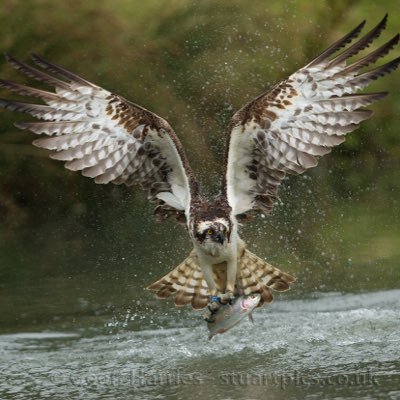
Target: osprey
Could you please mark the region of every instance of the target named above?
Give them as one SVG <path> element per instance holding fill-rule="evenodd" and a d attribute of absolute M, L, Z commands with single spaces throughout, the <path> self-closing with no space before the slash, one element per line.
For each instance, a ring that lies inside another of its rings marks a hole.
<path fill-rule="evenodd" d="M 171 217 L 185 225 L 193 245 L 193 250 L 185 260 L 171 272 L 150 286 L 160 298 L 175 296 L 175 305 L 191 304 L 196 310 L 208 306 L 205 317 L 209 318 L 221 304 L 236 296 L 259 293 L 261 297 L 260 305 L 270 303 L 272 299 L 271 289 L 282 291 L 288 289 L 294 278 L 267 263 L 248 250 L 239 235 L 239 223 L 248 221 L 254 213 L 270 213 L 277 198 L 277 190 L 286 174 L 299 174 L 316 165 L 319 158 L 344 141 L 347 133 L 356 129 L 361 122 L 371 117 L 372 112 L 363 108 L 385 97 L 387 93 L 355 94 L 374 80 L 395 70 L 400 63 L 400 57 L 365 72 L 359 72 L 388 53 L 399 41 L 398 34 L 380 47 L 352 63 L 346 61 L 366 48 L 379 36 L 386 25 L 387 14 L 380 23 L 358 41 L 350 45 L 365 25 L 364 21 L 305 66 L 260 95 L 234 114 L 229 124 L 223 181 L 220 194 L 215 199 L 208 199 L 202 193 L 177 136 L 167 121 L 154 113 L 37 56 L 31 56 L 38 69 L 7 55 L 7 59 L 13 67 L 30 77 L 55 88 L 52 92 L 0 79 L 0 86 L 21 95 L 38 98 L 46 104 L 36 104 L 0 99 L 0 106 L 9 110 L 24 112 L 38 118 L 42 122 L 17 122 L 16 127 L 46 136 L 35 140 L 32 144 L 52 151 L 49 157 L 66 162 L 64 167 L 92 178 L 99 184 L 109 183 L 141 186 L 149 191 L 149 200 L 155 204 L 155 214 L 162 220 Z"/>

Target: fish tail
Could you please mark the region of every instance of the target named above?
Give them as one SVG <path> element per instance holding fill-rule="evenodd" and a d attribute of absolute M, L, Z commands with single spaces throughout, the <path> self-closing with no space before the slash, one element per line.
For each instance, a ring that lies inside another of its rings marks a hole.
<path fill-rule="evenodd" d="M 175 297 L 175 306 L 183 306 L 190 303 L 194 309 L 202 309 L 208 305 L 210 293 L 201 271 L 195 251 L 192 251 L 186 259 L 174 269 L 162 278 L 147 287 L 147 289 L 155 291 L 158 298 L 162 298 Z"/>
<path fill-rule="evenodd" d="M 291 284 L 296 280 L 294 277 L 274 267 L 257 256 L 246 248 L 243 253 L 240 259 L 240 267 L 238 271 L 237 282 L 237 289 L 240 295 L 249 295 L 253 293 L 260 293 L 261 297 L 258 307 L 272 302 L 273 298 L 271 290 L 280 291 L 285 291 L 289 289 Z"/>

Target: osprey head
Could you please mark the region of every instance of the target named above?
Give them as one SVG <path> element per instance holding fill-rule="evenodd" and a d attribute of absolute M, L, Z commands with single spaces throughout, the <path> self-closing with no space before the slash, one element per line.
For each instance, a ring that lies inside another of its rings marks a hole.
<path fill-rule="evenodd" d="M 223 218 L 218 218 L 213 220 L 205 220 L 198 222 L 195 226 L 194 233 L 194 237 L 202 244 L 206 242 L 211 243 L 213 242 L 222 245 L 227 241 L 229 241 L 230 235 L 230 223 L 227 219 Z"/>

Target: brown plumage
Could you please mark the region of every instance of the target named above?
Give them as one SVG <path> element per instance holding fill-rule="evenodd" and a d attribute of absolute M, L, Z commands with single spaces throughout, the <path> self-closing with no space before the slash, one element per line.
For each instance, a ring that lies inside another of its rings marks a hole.
<path fill-rule="evenodd" d="M 27 86 L 1 79 L 0 86 L 18 94 L 41 100 L 43 104 L 0 99 L 0 107 L 13 111 L 26 113 L 38 118 L 40 122 L 18 122 L 15 126 L 43 136 L 32 142 L 37 146 L 51 151 L 50 157 L 65 162 L 65 167 L 94 179 L 96 183 L 109 183 L 140 186 L 148 191 L 148 199 L 156 205 L 155 213 L 159 221 L 171 217 L 185 224 L 195 250 L 177 268 L 149 287 L 161 298 L 174 296 L 176 306 L 191 304 L 193 308 L 200 309 L 207 305 L 210 293 L 240 294 L 261 293 L 261 305 L 272 302 L 271 290 L 286 291 L 295 278 L 273 267 L 246 249 L 239 236 L 238 223 L 250 220 L 254 212 L 270 213 L 278 197 L 278 188 L 287 174 L 300 174 L 317 165 L 319 159 L 345 140 L 346 134 L 356 129 L 361 122 L 371 117 L 372 112 L 363 108 L 385 97 L 387 93 L 358 93 L 373 81 L 395 70 L 400 65 L 400 56 L 367 72 L 360 72 L 388 54 L 399 43 L 399 34 L 357 61 L 349 61 L 379 37 L 387 22 L 387 14 L 376 26 L 354 44 L 349 44 L 362 32 L 364 21 L 306 65 L 251 101 L 233 115 L 228 130 L 223 187 L 218 198 L 209 199 L 202 195 L 179 139 L 167 121 L 154 113 L 35 55 L 31 56 L 37 68 L 6 55 L 7 61 L 16 69 L 37 81 L 53 87 L 54 92 Z"/>
<path fill-rule="evenodd" d="M 199 265 L 196 253 L 193 250 L 186 259 L 177 267 L 169 273 L 148 287 L 149 290 L 155 291 L 158 298 L 162 298 L 175 297 L 175 306 L 183 306 L 189 304 L 195 309 L 202 309 L 208 305 L 210 294 Z M 293 276 L 283 272 L 269 264 L 248 250 L 242 241 L 238 256 L 238 267 L 235 291 L 235 296 L 257 293 L 261 293 L 261 300 L 258 306 L 271 303 L 273 299 L 271 289 L 277 291 L 286 291 L 295 280 Z M 223 292 L 226 285 L 226 263 L 221 263 L 213 266 L 214 279 L 220 292 Z"/>
<path fill-rule="evenodd" d="M 387 14 L 379 23 L 360 39 L 346 49 L 345 47 L 357 37 L 365 25 L 365 20 L 349 33 L 329 47 L 308 64 L 250 102 L 237 112 L 232 118 L 229 130 L 228 145 L 226 151 L 226 169 L 223 191 L 236 215 L 258 212 L 270 213 L 278 196 L 278 189 L 286 174 L 300 174 L 317 165 L 319 157 L 329 153 L 333 147 L 343 142 L 346 134 L 358 128 L 359 124 L 372 116 L 372 111 L 360 109 L 386 97 L 387 92 L 359 94 L 355 93 L 366 87 L 373 81 L 395 70 L 400 65 L 400 57 L 369 71 L 359 74 L 360 70 L 374 63 L 389 53 L 399 43 L 399 33 L 380 47 L 354 63 L 346 64 L 349 59 L 370 46 L 372 42 L 378 38 L 387 25 Z M 340 54 L 334 56 L 341 48 L 345 48 Z"/>
<path fill-rule="evenodd" d="M 45 102 L 45 105 L 0 99 L 0 107 L 13 111 L 28 113 L 42 122 L 19 122 L 14 125 L 21 129 L 27 129 L 36 134 L 47 135 L 32 142 L 35 146 L 51 150 L 50 158 L 65 161 L 65 167 L 74 171 L 81 171 L 82 175 L 93 178 L 96 183 L 103 184 L 109 183 L 141 186 L 149 192 L 149 200 L 157 205 L 155 211 L 158 219 L 163 220 L 171 216 L 180 221 L 185 221 L 184 210 L 189 207 L 190 197 L 197 194 L 198 187 L 179 139 L 167 121 L 146 109 L 100 87 L 59 66 L 51 63 L 34 54 L 32 58 L 39 69 L 19 61 L 10 55 L 6 55 L 6 59 L 15 69 L 40 82 L 55 87 L 55 93 L 0 79 L 0 86 L 21 95 L 37 98 Z"/>

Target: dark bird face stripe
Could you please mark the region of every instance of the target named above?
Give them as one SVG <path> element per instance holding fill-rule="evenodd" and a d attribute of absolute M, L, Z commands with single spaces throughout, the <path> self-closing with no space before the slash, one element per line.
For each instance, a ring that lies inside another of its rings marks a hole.
<path fill-rule="evenodd" d="M 195 249 L 183 263 L 150 287 L 161 298 L 175 296 L 175 305 L 180 306 L 190 304 L 195 308 L 202 308 L 207 304 L 210 293 L 232 291 L 236 295 L 257 293 L 261 295 L 260 305 L 273 301 L 271 290 L 283 291 L 288 289 L 294 278 L 271 266 L 247 250 L 238 235 L 238 223 L 250 220 L 253 212 L 270 213 L 278 197 L 278 189 L 286 174 L 300 174 L 317 165 L 319 159 L 345 140 L 345 135 L 372 116 L 372 111 L 363 108 L 385 97 L 386 93 L 357 93 L 373 81 L 394 71 L 400 65 L 400 56 L 375 68 L 370 66 L 390 52 L 399 43 L 399 35 L 355 61 L 351 58 L 369 47 L 382 33 L 387 23 L 387 15 L 360 40 L 355 41 L 365 25 L 364 21 L 306 65 L 256 98 L 234 114 L 229 126 L 222 191 L 217 197 L 210 201 L 201 195 L 180 141 L 167 121 L 155 114 L 78 76 L 71 72 L 36 55 L 32 57 L 36 67 L 23 63 L 7 54 L 6 60 L 17 70 L 31 78 L 54 88 L 52 92 L 0 79 L 0 87 L 21 95 L 43 100 L 44 104 L 12 100 L 0 99 L 0 107 L 11 111 L 27 113 L 41 121 L 35 122 L 19 122 L 14 125 L 40 135 L 47 135 L 34 141 L 35 145 L 52 151 L 49 157 L 65 162 L 65 167 L 92 178 L 99 184 L 111 183 L 128 185 L 139 185 L 148 191 L 148 199 L 155 204 L 155 215 L 159 221 L 171 217 L 185 224 Z M 371 69 L 360 73 L 365 66 Z"/>

